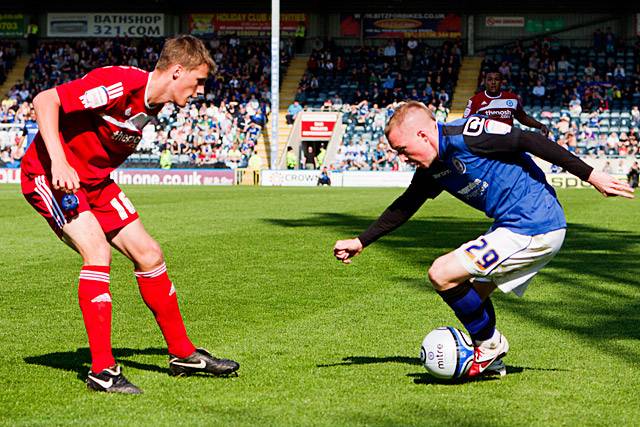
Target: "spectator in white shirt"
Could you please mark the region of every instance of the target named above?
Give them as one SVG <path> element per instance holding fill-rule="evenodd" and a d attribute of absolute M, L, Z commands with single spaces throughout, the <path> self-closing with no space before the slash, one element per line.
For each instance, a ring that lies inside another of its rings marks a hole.
<path fill-rule="evenodd" d="M 533 87 L 532 92 L 533 95 L 539 98 L 541 98 L 545 96 L 546 91 L 545 87 L 540 80 L 538 80 L 536 86 Z"/>
<path fill-rule="evenodd" d="M 393 40 L 389 40 L 389 41 L 387 45 L 384 49 L 383 54 L 385 57 L 395 57 L 396 55 L 396 50 L 395 45 Z"/>
<path fill-rule="evenodd" d="M 557 70 L 560 72 L 566 72 L 574 68 L 573 64 L 572 64 L 568 61 L 567 60 L 565 56 L 563 54 L 557 64 Z"/>

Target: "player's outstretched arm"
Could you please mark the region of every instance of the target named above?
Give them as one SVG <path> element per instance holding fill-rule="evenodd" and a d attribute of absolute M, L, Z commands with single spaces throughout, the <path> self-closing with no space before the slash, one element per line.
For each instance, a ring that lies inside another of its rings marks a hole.
<path fill-rule="evenodd" d="M 399 197 L 363 232 L 357 238 L 337 241 L 334 247 L 334 256 L 339 260 L 345 263 L 350 263 L 352 258 L 360 253 L 363 249 L 376 241 L 383 236 L 391 232 L 409 220 L 425 202 L 428 198 L 434 198 L 443 190 L 426 169 L 418 169 L 414 175 L 411 183 L 404 193 Z"/>
<path fill-rule="evenodd" d="M 40 132 L 51 160 L 51 164 L 52 184 L 54 189 L 69 192 L 74 192 L 78 190 L 80 182 L 77 172 L 70 166 L 66 158 L 59 135 L 59 112 L 61 104 L 60 99 L 55 88 L 52 88 L 39 93 L 33 100 L 37 123 Z"/>
<path fill-rule="evenodd" d="M 357 238 L 352 238 L 354 239 L 338 240 L 334 247 L 334 256 L 339 260 L 346 264 L 351 263 L 351 259 L 363 251 L 364 247 L 361 241 Z"/>
<path fill-rule="evenodd" d="M 626 182 L 617 179 L 606 173 L 593 170 L 587 181 L 597 189 L 602 194 L 606 197 L 615 196 L 619 196 L 627 198 L 634 198 L 634 192 L 630 185 Z"/>
<path fill-rule="evenodd" d="M 539 135 L 528 132 L 521 132 L 521 136 L 518 140 L 518 144 L 520 148 L 554 164 L 562 167 L 582 180 L 590 183 L 601 193 L 606 197 L 613 196 L 620 196 L 628 198 L 634 198 L 633 191 L 628 184 L 605 173 L 597 171 L 577 157 L 555 143 Z"/>

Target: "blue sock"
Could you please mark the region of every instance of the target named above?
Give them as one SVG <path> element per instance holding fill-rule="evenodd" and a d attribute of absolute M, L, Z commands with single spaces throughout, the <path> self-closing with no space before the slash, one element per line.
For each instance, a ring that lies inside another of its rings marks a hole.
<path fill-rule="evenodd" d="M 491 338 L 495 330 L 495 313 L 489 297 L 483 302 L 480 296 L 468 281 L 453 288 L 443 291 L 437 291 L 442 298 L 453 310 L 456 316 L 461 322 L 467 330 L 474 341 L 479 341 Z"/>

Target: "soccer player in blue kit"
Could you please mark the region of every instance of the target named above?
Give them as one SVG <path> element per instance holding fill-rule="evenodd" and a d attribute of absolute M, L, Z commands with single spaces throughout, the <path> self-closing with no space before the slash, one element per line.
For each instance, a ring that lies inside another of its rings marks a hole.
<path fill-rule="evenodd" d="M 422 103 L 411 101 L 399 107 L 389 121 L 385 131 L 389 143 L 403 160 L 415 165 L 417 169 L 409 186 L 366 231 L 355 238 L 337 241 L 334 248 L 334 256 L 347 264 L 367 246 L 406 222 L 428 199 L 434 198 L 444 190 L 493 219 L 493 224 L 487 233 L 436 259 L 428 270 L 428 276 L 435 290 L 450 307 L 469 333 L 474 343 L 474 360 L 466 376 L 475 377 L 485 372 L 505 370 L 502 358 L 509 350 L 508 340 L 496 329 L 496 318 L 490 295 L 496 288 L 522 296 L 535 274 L 554 257 L 563 243 L 566 226 L 565 215 L 554 190 L 547 182 L 543 172 L 526 153 L 530 153 L 565 169 L 582 180 L 588 182 L 605 196 L 621 196 L 633 199 L 633 191 L 627 183 L 597 171 L 563 148 L 537 133 L 522 130 L 479 116 L 473 116 L 446 124 L 437 123 L 431 112 Z"/>

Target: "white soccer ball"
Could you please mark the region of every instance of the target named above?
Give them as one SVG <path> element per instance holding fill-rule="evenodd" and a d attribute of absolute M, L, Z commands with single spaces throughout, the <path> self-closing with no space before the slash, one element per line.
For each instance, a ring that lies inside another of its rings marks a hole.
<path fill-rule="evenodd" d="M 459 378 L 465 375 L 469 369 L 473 361 L 474 349 L 471 339 L 462 331 L 453 327 L 448 326 L 437 328 L 430 332 L 423 340 L 420 353 L 420 359 L 424 366 L 431 375 L 437 378 L 444 379 L 454 379 Z"/>

